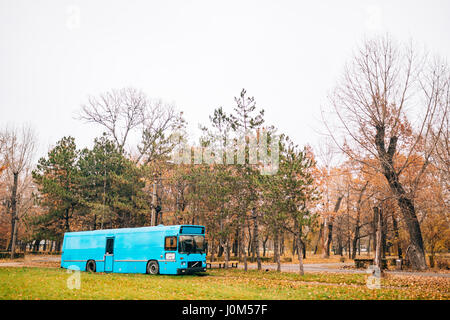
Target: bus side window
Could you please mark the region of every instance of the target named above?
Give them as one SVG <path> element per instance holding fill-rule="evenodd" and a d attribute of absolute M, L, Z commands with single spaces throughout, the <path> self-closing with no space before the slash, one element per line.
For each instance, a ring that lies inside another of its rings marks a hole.
<path fill-rule="evenodd" d="M 109 238 L 107 239 L 106 248 L 106 254 L 113 254 L 114 240 L 113 238 Z"/>
<path fill-rule="evenodd" d="M 173 236 L 169 236 L 171 237 L 165 237 L 165 250 L 171 251 L 175 251 L 177 248 L 177 237 Z"/>

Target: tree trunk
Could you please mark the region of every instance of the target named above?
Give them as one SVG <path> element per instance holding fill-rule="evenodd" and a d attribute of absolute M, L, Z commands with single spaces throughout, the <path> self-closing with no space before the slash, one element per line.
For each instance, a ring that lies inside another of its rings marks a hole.
<path fill-rule="evenodd" d="M 368 181 L 361 190 L 359 194 L 357 205 L 357 213 L 355 225 L 354 234 L 352 245 L 352 253 L 351 258 L 354 259 L 356 258 L 356 254 L 357 244 L 358 242 L 359 255 L 360 253 L 360 231 L 361 225 L 360 227 L 361 213 L 361 208 L 362 198 L 366 188 L 367 188 L 368 184 Z"/>
<path fill-rule="evenodd" d="M 237 232 L 238 233 L 237 235 L 238 241 L 237 245 L 238 257 L 238 261 L 241 262 L 242 262 L 242 258 L 243 250 L 242 251 L 243 246 L 243 242 L 241 233 L 242 227 L 243 226 L 239 226 Z"/>
<path fill-rule="evenodd" d="M 297 238 L 298 257 L 299 265 L 299 273 L 302 277 L 304 275 L 303 260 L 303 243 L 301 240 L 300 234 L 297 234 L 296 238 Z"/>
<path fill-rule="evenodd" d="M 259 249 L 258 229 L 258 221 L 257 217 L 256 208 L 253 208 L 252 213 L 254 222 L 253 239 L 253 247 L 255 254 L 256 252 L 257 266 L 258 270 L 261 270 L 262 266 L 261 265 L 261 259 Z"/>
<path fill-rule="evenodd" d="M 211 242 L 211 252 L 210 261 L 213 262 L 215 261 L 215 248 L 214 239 L 215 241 L 214 237 L 212 237 Z"/>
<path fill-rule="evenodd" d="M 251 253 L 253 252 L 252 245 L 253 240 L 251 231 L 251 227 L 249 222 L 247 222 L 248 236 L 247 253 L 247 255 L 251 257 Z"/>
<path fill-rule="evenodd" d="M 297 252 L 297 242 L 296 235 L 294 235 L 292 245 L 292 256 L 296 256 L 295 255 Z"/>
<path fill-rule="evenodd" d="M 39 251 L 40 243 L 41 240 L 40 239 L 36 239 L 33 245 L 32 251 Z"/>
<path fill-rule="evenodd" d="M 323 230 L 324 224 L 322 223 L 321 222 L 318 236 L 316 243 L 314 247 L 314 255 L 317 254 L 318 248 L 319 243 L 322 237 Z"/>
<path fill-rule="evenodd" d="M 374 207 L 373 209 L 374 213 L 374 217 L 376 228 L 376 238 L 375 255 L 374 264 L 381 270 L 383 269 L 382 258 L 382 232 L 383 234 L 382 225 L 382 215 L 381 211 L 379 207 Z"/>
<path fill-rule="evenodd" d="M 217 255 L 217 257 L 222 257 L 222 256 L 224 252 L 224 248 L 221 241 L 219 241 L 219 249 Z"/>
<path fill-rule="evenodd" d="M 306 246 L 304 242 L 302 242 L 304 241 L 300 239 L 300 241 L 302 245 L 302 249 L 301 252 L 302 250 L 303 259 L 306 259 Z"/>
<path fill-rule="evenodd" d="M 326 237 L 324 234 L 324 243 L 323 254 L 323 258 L 329 258 L 330 254 L 330 247 L 332 240 L 333 221 L 333 217 L 328 217 L 325 219 L 324 226 L 324 230 L 326 230 Z M 339 196 L 335 205 L 334 212 L 335 214 L 339 209 L 340 205 L 343 198 L 342 194 L 341 196 Z"/>
<path fill-rule="evenodd" d="M 392 219 L 394 234 L 395 239 L 397 246 L 397 251 L 399 260 L 400 259 L 402 259 L 402 250 L 399 239 L 399 233 L 397 221 L 397 220 L 393 213 L 392 215 Z"/>
<path fill-rule="evenodd" d="M 340 239 L 339 237 L 338 246 L 338 255 L 343 256 L 343 245 L 341 240 Z"/>
<path fill-rule="evenodd" d="M 280 272 L 281 270 L 280 256 L 279 247 L 279 231 L 277 230 L 275 230 L 274 235 L 274 261 L 277 265 L 277 271 Z"/>
<path fill-rule="evenodd" d="M 227 238 L 224 242 L 225 259 L 225 268 L 227 269 L 229 265 L 230 253 L 229 245 L 229 241 Z"/>
<path fill-rule="evenodd" d="M 354 236 L 352 242 L 352 250 L 351 259 L 355 259 L 356 257 L 356 252 L 357 250 L 360 233 L 359 219 L 358 218 L 360 217 L 357 217 L 357 221 L 355 227 Z"/>
<path fill-rule="evenodd" d="M 325 233 L 324 238 L 324 245 L 322 257 L 325 258 L 329 258 L 330 254 L 330 247 L 332 239 L 332 233 L 333 225 L 329 218 L 327 218 L 324 224 L 325 225 L 324 229 Z"/>
<path fill-rule="evenodd" d="M 14 225 L 14 230 L 12 239 L 11 252 L 11 259 L 14 259 L 15 255 L 16 238 L 17 236 L 17 219 L 16 222 Z"/>
<path fill-rule="evenodd" d="M 18 221 L 17 212 L 17 197 L 18 177 L 18 173 L 14 171 L 13 176 L 13 184 L 11 200 L 11 208 L 13 227 L 11 237 L 11 259 L 14 259 L 17 235 L 17 228 Z"/>
<path fill-rule="evenodd" d="M 269 238 L 268 234 L 264 239 L 263 242 L 263 257 L 267 256 L 266 255 L 266 252 L 267 242 Z"/>
<path fill-rule="evenodd" d="M 409 255 L 408 257 L 414 270 L 426 270 L 427 268 L 426 262 L 422 235 L 419 223 L 416 215 L 414 206 L 411 200 L 405 197 L 401 197 L 398 201 L 406 222 L 410 236 Z"/>
<path fill-rule="evenodd" d="M 390 188 L 394 195 L 395 195 L 408 229 L 410 240 L 410 244 L 408 248 L 408 258 L 414 270 L 427 270 L 423 240 L 419 222 L 416 213 L 413 201 L 406 193 L 399 180 L 398 173 L 394 170 L 393 158 L 396 150 L 398 137 L 394 136 L 391 137 L 389 143 L 388 150 L 385 149 L 385 128 L 382 126 L 376 126 L 376 131 L 375 142 L 381 162 L 383 173 L 387 180 Z"/>
<path fill-rule="evenodd" d="M 381 231 L 382 253 L 382 258 L 385 258 L 386 256 L 387 247 L 386 232 L 386 227 L 385 229 L 386 222 L 384 218 L 384 215 L 381 211 L 380 216 L 382 221 L 381 223 L 382 233 Z"/>
<path fill-rule="evenodd" d="M 65 230 L 66 232 L 70 232 L 69 217 L 69 208 L 65 209 L 65 217 L 64 215 L 65 223 Z"/>
<path fill-rule="evenodd" d="M 241 232 L 241 237 L 240 254 L 243 255 L 244 269 L 246 272 L 248 268 L 247 259 L 247 253 L 245 250 L 245 230 L 244 225 L 242 225 Z"/>
<path fill-rule="evenodd" d="M 371 231 L 370 238 L 372 245 L 371 251 L 374 251 L 374 255 L 375 255 L 376 249 L 376 235 L 377 223 L 376 216 L 375 212 L 374 212 L 371 223 Z"/>
<path fill-rule="evenodd" d="M 233 242 L 232 250 L 234 257 L 238 257 L 239 255 L 239 228 L 237 228 L 235 234 L 235 238 Z"/>

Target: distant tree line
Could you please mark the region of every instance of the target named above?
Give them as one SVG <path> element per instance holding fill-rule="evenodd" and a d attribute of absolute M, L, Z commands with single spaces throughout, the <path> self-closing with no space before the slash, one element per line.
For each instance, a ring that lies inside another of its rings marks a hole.
<path fill-rule="evenodd" d="M 269 252 L 279 271 L 283 255 L 297 256 L 299 273 L 303 275 L 303 261 L 310 251 L 327 259 L 333 254 L 352 258 L 373 251 L 376 264 L 389 254 L 407 259 L 414 269 L 422 270 L 433 264 L 436 253 L 448 251 L 450 247 L 449 192 L 449 70 L 444 61 L 417 54 L 411 47 L 402 47 L 386 36 L 366 41 L 347 66 L 343 76 L 330 97 L 330 108 L 323 111 L 328 137 L 315 151 L 309 146 L 299 147 L 286 135 L 266 122 L 264 110 L 257 107 L 255 99 L 242 89 L 230 111 L 221 107 L 214 109 L 207 124 L 201 124 L 202 137 L 186 150 L 190 138 L 182 112 L 161 101 L 149 99 L 143 92 L 133 88 L 116 89 L 91 98 L 80 108 L 79 119 L 100 126 L 105 133 L 94 140 L 92 148 L 78 149 L 74 137 L 64 137 L 51 148 L 46 156 L 33 163 L 35 135 L 29 128 L 3 130 L 0 135 L 0 216 L 5 249 L 14 254 L 16 241 L 52 240 L 60 245 L 64 233 L 70 231 L 146 226 L 160 224 L 201 224 L 206 226 L 210 259 L 240 260 L 246 269 L 249 260 L 256 262 L 259 270 Z M 276 168 L 268 174 L 260 149 L 252 149 L 252 143 L 264 143 L 268 155 L 277 155 Z M 179 150 L 192 161 L 176 162 L 173 157 Z M 197 161 L 198 154 L 214 158 L 212 162 Z M 430 259 L 427 264 L 425 252 L 429 253 Z"/>

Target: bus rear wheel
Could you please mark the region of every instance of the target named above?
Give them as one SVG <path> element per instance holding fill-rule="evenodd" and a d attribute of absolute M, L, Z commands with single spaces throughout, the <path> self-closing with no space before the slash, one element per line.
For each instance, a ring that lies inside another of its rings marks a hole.
<path fill-rule="evenodd" d="M 96 264 L 94 260 L 89 260 L 86 265 L 86 271 L 89 272 L 96 272 Z"/>
<path fill-rule="evenodd" d="M 157 261 L 149 261 L 147 265 L 147 274 L 150 274 L 155 275 L 159 273 L 159 265 Z"/>

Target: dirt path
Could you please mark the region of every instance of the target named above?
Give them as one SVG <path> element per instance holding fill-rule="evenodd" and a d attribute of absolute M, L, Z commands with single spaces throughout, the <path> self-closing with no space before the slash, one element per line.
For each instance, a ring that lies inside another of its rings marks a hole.
<path fill-rule="evenodd" d="M 52 267 L 56 268 L 60 266 L 60 256 L 40 255 L 26 255 L 25 258 L 12 261 L 5 259 L 0 260 L 0 267 Z"/>
<path fill-rule="evenodd" d="M 44 255 L 40 256 L 26 256 L 25 259 L 20 259 L 17 261 L 9 261 L 6 259 L 0 261 L 0 267 L 50 267 L 59 268 L 60 264 L 60 256 L 48 256 Z M 353 269 L 353 263 L 315 263 L 313 264 L 304 264 L 304 271 L 312 273 L 317 272 L 341 273 L 360 274 L 366 274 L 369 272 L 364 269 Z M 405 276 L 413 276 L 436 277 L 450 278 L 450 273 L 422 272 L 398 271 L 385 271 L 389 274 Z M 298 272 L 299 269 L 297 264 L 281 264 L 281 272 Z M 276 264 L 262 264 L 262 270 L 276 270 Z M 258 265 L 254 264 L 249 264 L 248 269 L 256 269 Z M 239 264 L 238 268 L 242 269 L 244 264 Z"/>
<path fill-rule="evenodd" d="M 364 274 L 368 273 L 368 271 L 363 269 L 352 269 L 353 263 L 320 263 L 316 264 L 304 264 L 304 272 L 319 272 L 342 273 L 351 273 L 355 274 L 359 273 Z M 422 272 L 400 271 L 385 271 L 389 274 L 409 276 L 418 276 L 435 277 L 439 277 L 450 278 L 450 273 Z M 299 268 L 297 264 L 281 264 L 281 272 L 298 272 Z M 276 264 L 263 264 L 262 267 L 263 270 L 276 270 Z M 258 268 L 256 264 L 249 264 L 248 267 L 250 269 L 254 269 Z M 237 267 L 243 268 L 242 263 Z"/>

